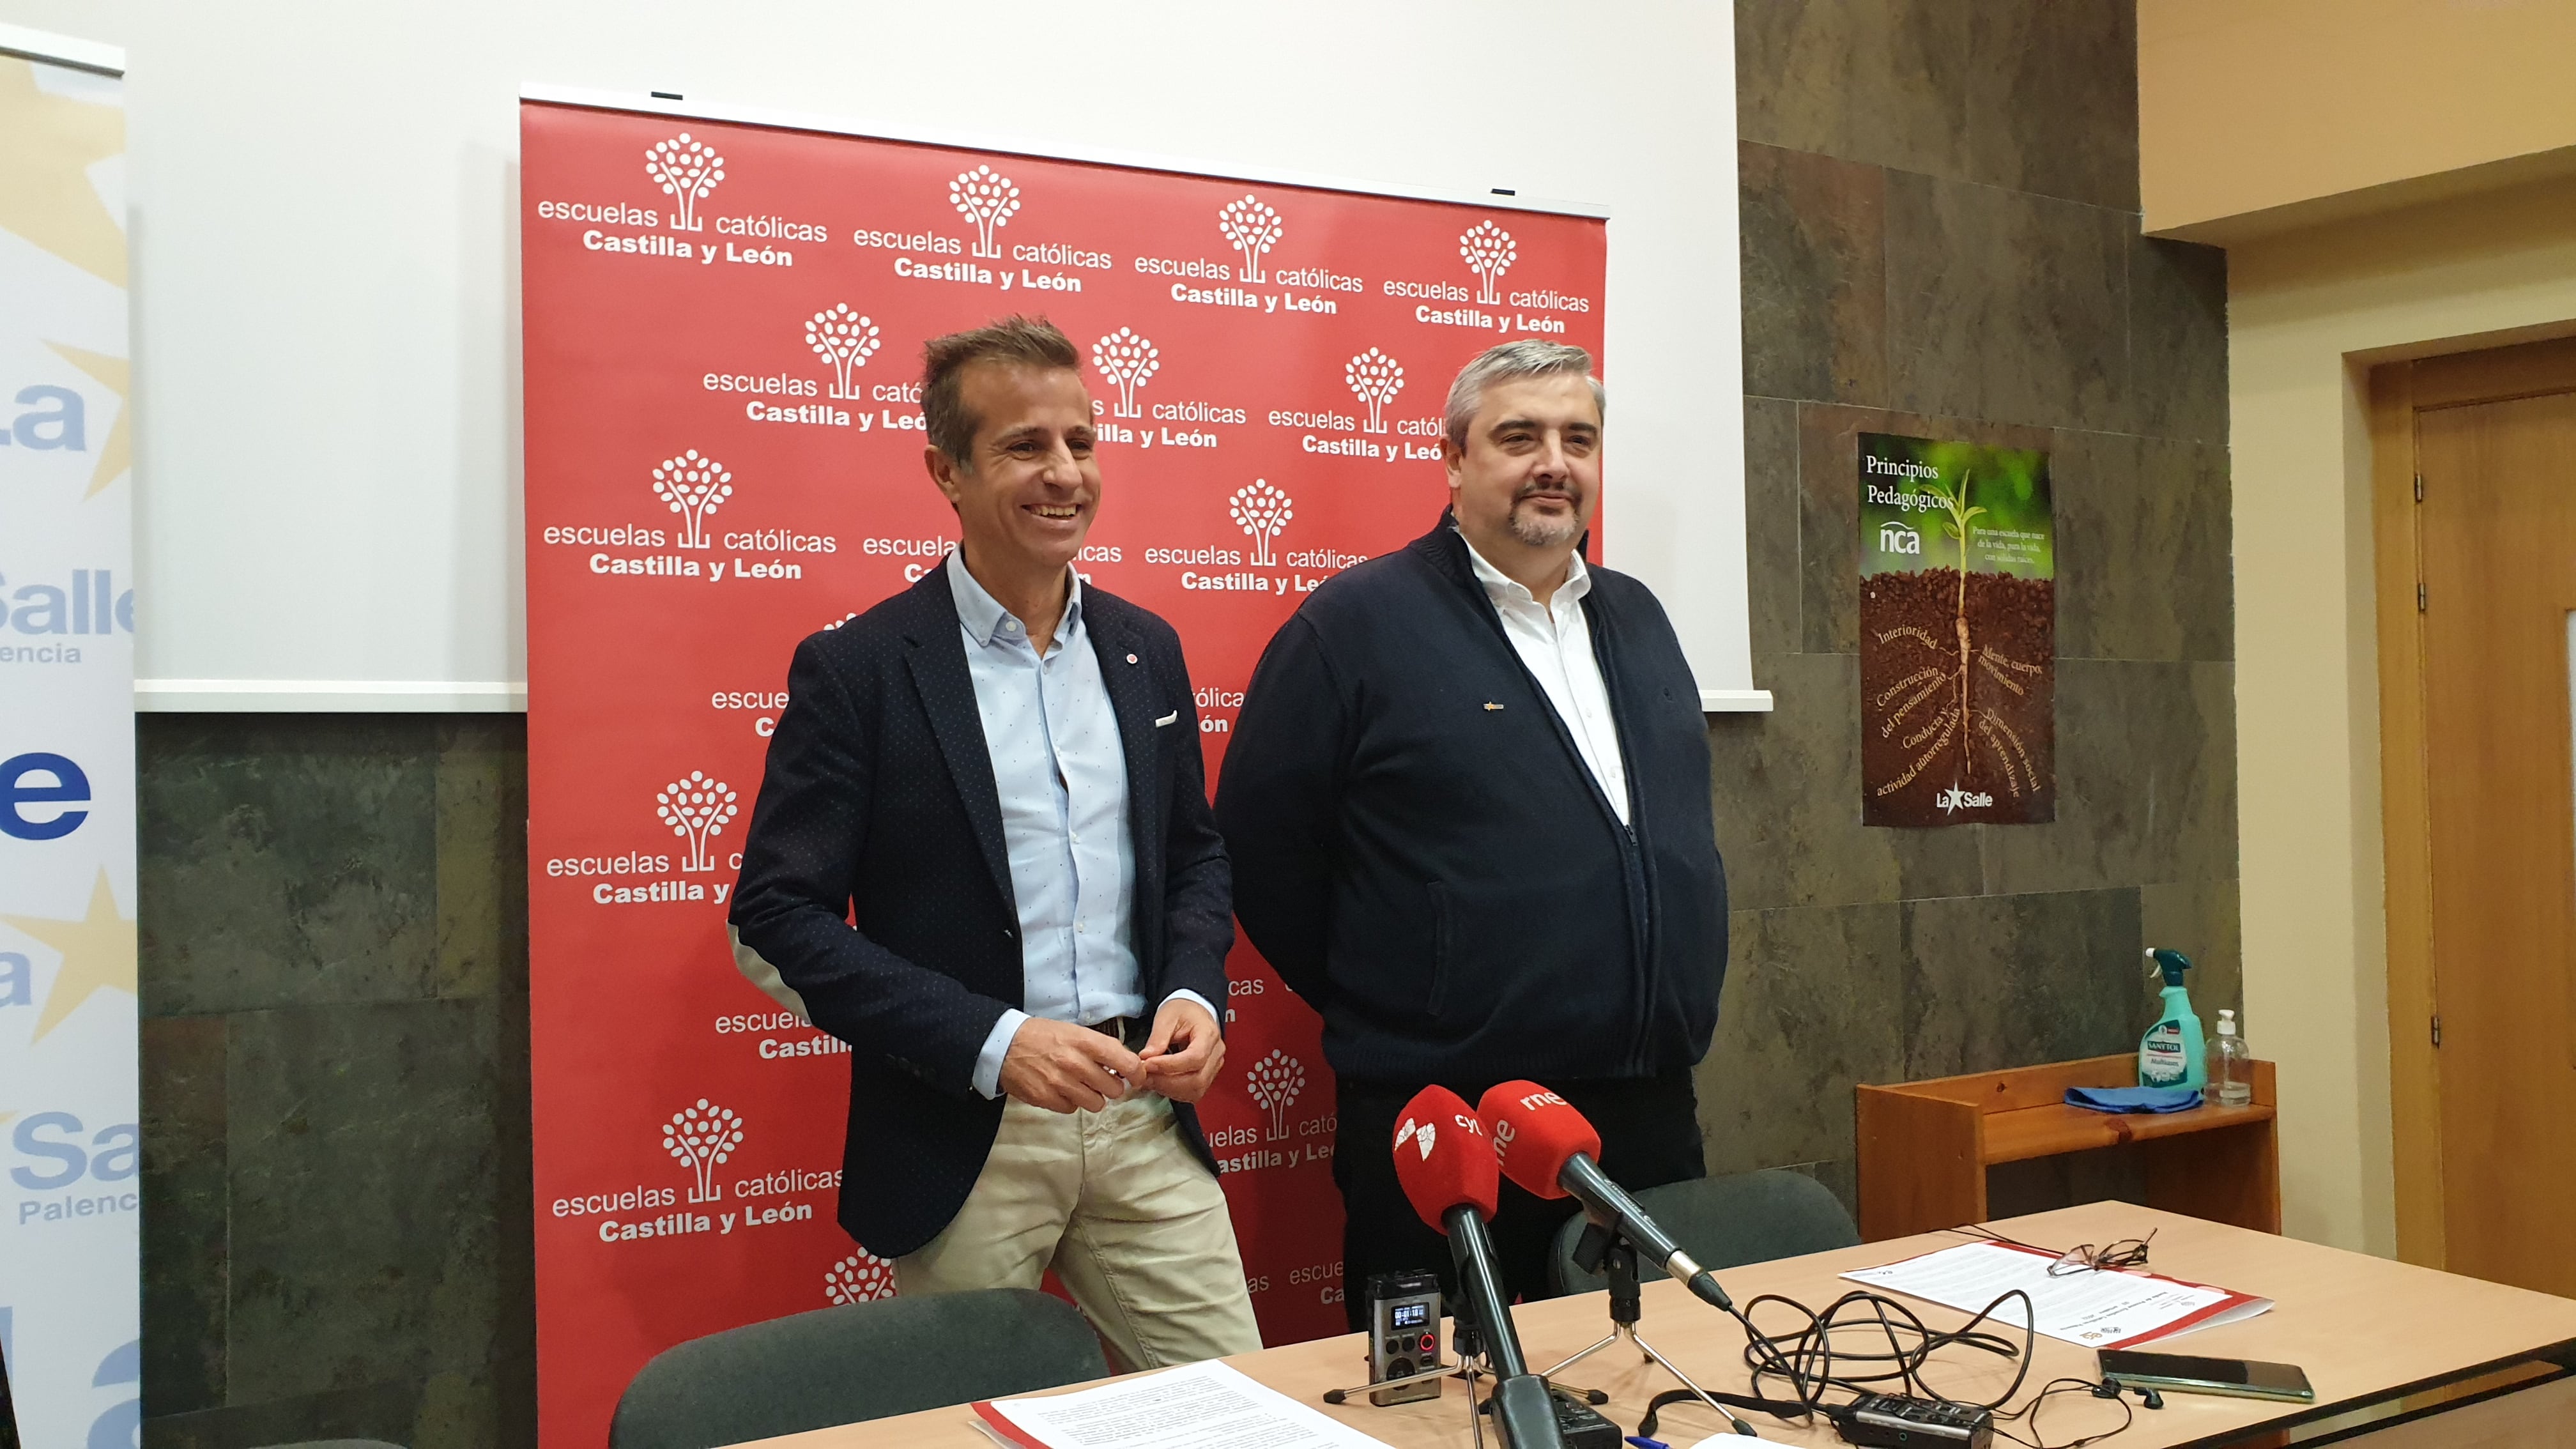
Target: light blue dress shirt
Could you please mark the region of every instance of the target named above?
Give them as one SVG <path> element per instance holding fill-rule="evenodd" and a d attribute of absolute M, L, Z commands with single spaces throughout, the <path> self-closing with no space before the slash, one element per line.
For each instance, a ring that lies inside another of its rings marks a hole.
<path fill-rule="evenodd" d="M 1147 1013 L 1131 941 L 1135 872 L 1125 751 L 1113 707 L 1083 620 L 1081 578 L 1072 578 L 1065 614 L 1042 660 L 1029 642 L 1027 629 L 980 585 L 952 550 L 946 567 L 999 798 L 1009 868 L 1021 929 L 1025 1008 L 1005 1011 L 983 1045 L 971 1082 L 987 1098 L 1000 1096 L 999 1073 L 1013 1035 L 1031 1015 L 1086 1025 Z M 1216 1010 L 1194 991 L 1176 995 Z"/>

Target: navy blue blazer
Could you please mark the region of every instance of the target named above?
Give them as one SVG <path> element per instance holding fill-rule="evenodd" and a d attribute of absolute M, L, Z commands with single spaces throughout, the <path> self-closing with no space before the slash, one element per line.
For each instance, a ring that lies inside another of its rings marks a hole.
<path fill-rule="evenodd" d="M 949 582 L 937 567 L 912 588 L 799 645 L 748 833 L 730 923 L 803 999 L 815 1026 L 851 1044 L 851 1092 L 838 1220 L 867 1250 L 889 1259 L 922 1248 L 956 1216 L 997 1135 L 1004 1103 L 974 1092 L 970 1079 L 982 1046 L 1004 1010 L 1023 1006 L 1021 942 L 998 795 Z M 1084 619 L 1125 744 L 1135 874 L 1131 938 L 1148 1004 L 1185 988 L 1224 1008 L 1232 933 L 1230 865 L 1207 800 L 1195 702 L 1177 633 L 1158 616 L 1086 584 Z M 1174 1104 L 1185 1141 L 1215 1171 L 1193 1107 Z"/>

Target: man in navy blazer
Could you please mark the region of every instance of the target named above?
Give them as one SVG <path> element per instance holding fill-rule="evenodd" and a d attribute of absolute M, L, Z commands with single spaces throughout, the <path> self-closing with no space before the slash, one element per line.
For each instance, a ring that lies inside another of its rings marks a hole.
<path fill-rule="evenodd" d="M 1083 583 L 1073 567 L 1102 497 L 1090 401 L 1072 344 L 1046 321 L 1014 318 L 928 343 L 923 388 L 929 474 L 956 510 L 963 544 L 910 589 L 799 645 L 748 836 L 731 920 L 741 945 L 767 960 L 816 1026 L 851 1044 L 852 1087 L 838 1220 L 867 1249 L 893 1261 L 900 1293 L 1036 1286 L 1053 1267 L 1126 1367 L 1147 1368 L 1260 1348 L 1225 1200 L 1193 1108 L 1220 1070 L 1232 883 L 1206 798 L 1194 695 L 1176 632 L 1157 616 Z"/>

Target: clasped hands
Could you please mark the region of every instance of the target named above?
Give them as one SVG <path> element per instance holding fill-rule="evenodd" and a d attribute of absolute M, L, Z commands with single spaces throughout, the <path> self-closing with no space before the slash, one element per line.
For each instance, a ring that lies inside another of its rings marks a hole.
<path fill-rule="evenodd" d="M 1215 1018 L 1197 1002 L 1177 997 L 1165 1001 L 1157 1012 L 1149 1041 L 1141 1051 L 1129 1052 L 1118 1039 L 1087 1027 L 1033 1016 L 1021 1023 L 1010 1042 L 999 1072 L 999 1086 L 1006 1096 L 1055 1112 L 1096 1111 L 1139 1090 L 1152 1090 L 1176 1102 L 1195 1103 L 1211 1088 L 1224 1060 L 1224 1045 Z"/>

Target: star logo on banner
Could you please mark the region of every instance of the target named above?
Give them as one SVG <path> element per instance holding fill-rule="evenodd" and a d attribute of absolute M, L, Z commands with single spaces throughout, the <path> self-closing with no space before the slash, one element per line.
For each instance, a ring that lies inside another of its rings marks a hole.
<path fill-rule="evenodd" d="M 120 915 L 106 871 L 99 870 L 83 920 L 69 920 L 0 914 L 0 921 L 58 951 L 62 962 L 29 1041 L 39 1041 L 98 991 L 111 988 L 136 993 L 138 938 L 136 922 Z"/>
<path fill-rule="evenodd" d="M 46 93 L 38 87 L 32 63 L 13 57 L 0 57 L 0 135 L 10 139 L 0 150 L 0 227 L 121 288 L 128 282 L 125 233 L 89 181 L 87 167 L 125 151 L 125 119 L 123 109 Z"/>
<path fill-rule="evenodd" d="M 49 348 L 115 394 L 119 402 L 117 416 L 100 451 L 84 500 L 97 495 L 130 468 L 130 360 L 99 354 L 59 343 L 47 342 Z"/>

